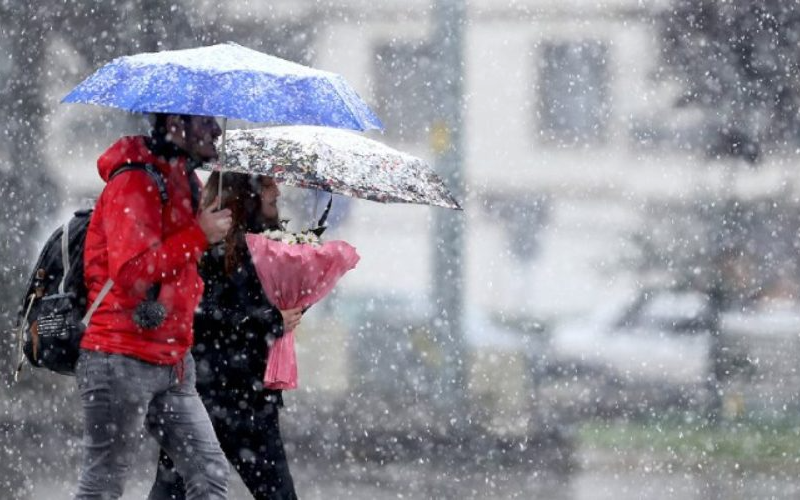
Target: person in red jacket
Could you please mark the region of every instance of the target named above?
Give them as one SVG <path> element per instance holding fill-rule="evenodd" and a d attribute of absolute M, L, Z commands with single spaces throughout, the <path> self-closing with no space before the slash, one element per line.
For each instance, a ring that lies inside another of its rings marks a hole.
<path fill-rule="evenodd" d="M 89 303 L 99 302 L 83 337 L 76 372 L 84 413 L 84 459 L 76 499 L 121 497 L 127 473 L 140 441 L 139 436 L 143 425 L 169 454 L 187 483 L 187 498 L 217 499 L 226 497 L 229 469 L 207 414 L 195 388 L 195 366 L 191 355 L 193 315 L 204 289 L 197 267 L 198 260 L 209 244 L 222 240 L 232 224 L 230 210 L 198 209 L 200 183 L 193 170 L 198 164 L 217 157 L 214 141 L 222 132 L 213 117 L 157 114 L 151 136 L 122 137 L 98 159 L 99 174 L 107 183 L 96 205 L 87 231 L 84 254 L 84 267 Z M 130 164 L 152 165 L 163 180 L 167 196 L 163 199 L 154 176 L 140 168 L 117 171 Z"/>

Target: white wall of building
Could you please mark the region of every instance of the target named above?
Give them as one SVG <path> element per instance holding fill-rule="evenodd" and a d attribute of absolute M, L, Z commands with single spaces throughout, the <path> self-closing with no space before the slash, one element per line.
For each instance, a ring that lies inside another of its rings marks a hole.
<path fill-rule="evenodd" d="M 656 95 L 648 78 L 656 61 L 654 31 L 637 17 L 608 15 L 618 8 L 642 9 L 642 2 L 611 2 L 614 6 L 553 2 L 468 2 L 469 21 L 464 33 L 464 80 L 465 106 L 464 165 L 468 195 L 464 216 L 467 226 L 466 301 L 487 309 L 545 315 L 561 315 L 591 307 L 611 287 L 625 286 L 596 268 L 627 244 L 625 237 L 639 218 L 631 209 L 643 193 L 682 192 L 687 186 L 687 177 L 673 172 L 681 162 L 643 155 L 632 146 L 628 128 L 632 117 L 654 112 Z M 595 148 L 557 148 L 538 141 L 537 98 L 539 51 L 544 42 L 600 40 L 609 46 L 608 67 L 611 108 L 607 143 Z M 364 249 L 360 272 L 349 278 L 345 285 L 353 289 L 381 288 L 387 283 L 402 293 L 427 293 L 430 285 L 430 219 L 435 209 L 383 206 L 363 202 L 355 204 L 346 235 Z M 430 34 L 431 24 L 417 17 L 397 20 L 385 9 L 356 24 L 327 21 L 318 37 L 317 66 L 343 73 L 369 101 L 377 98 L 370 93 L 374 71 L 375 46 L 393 40 L 421 40 Z M 540 253 L 533 262 L 517 262 L 507 249 L 504 228 L 480 204 L 485 194 L 530 192 L 547 194 L 553 201 L 552 218 L 543 235 Z M 430 160 L 428 144 L 422 142 L 397 145 Z M 397 3 L 397 8 L 407 12 L 405 4 Z"/>

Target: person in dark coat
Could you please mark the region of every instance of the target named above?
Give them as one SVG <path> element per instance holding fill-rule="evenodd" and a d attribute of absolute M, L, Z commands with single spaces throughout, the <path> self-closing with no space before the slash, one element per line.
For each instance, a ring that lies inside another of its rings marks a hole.
<path fill-rule="evenodd" d="M 224 453 L 256 499 L 297 499 L 279 427 L 279 408 L 283 405 L 281 391 L 263 388 L 263 381 L 269 345 L 285 331 L 296 329 L 302 313 L 301 309 L 280 311 L 268 301 L 258 278 L 243 235 L 247 232 L 261 232 L 279 227 L 277 200 L 281 193 L 271 177 L 226 173 L 224 177 L 223 207 L 231 210 L 233 226 L 223 242 L 210 248 L 201 258 L 200 273 L 205 285 L 205 290 L 194 320 L 195 342 L 192 350 L 197 366 L 197 389 L 205 405 Z M 168 455 L 162 450 L 155 482 L 149 499 L 184 499 L 185 491 L 182 479 L 176 472 Z M 219 173 L 215 172 L 210 177 L 205 189 L 204 207 L 213 202 L 219 187 Z"/>

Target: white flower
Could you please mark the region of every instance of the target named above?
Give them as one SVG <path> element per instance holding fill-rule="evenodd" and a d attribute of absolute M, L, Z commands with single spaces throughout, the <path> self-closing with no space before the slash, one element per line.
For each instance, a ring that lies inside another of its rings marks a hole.
<path fill-rule="evenodd" d="M 262 233 L 262 234 L 268 238 L 272 240 L 278 241 L 282 241 L 282 240 L 284 236 L 284 231 L 280 230 L 267 230 Z"/>
<path fill-rule="evenodd" d="M 261 234 L 272 240 L 279 241 L 290 245 L 299 244 L 303 244 L 320 245 L 320 238 L 312 232 L 307 230 L 297 233 L 279 230 L 266 230 Z"/>

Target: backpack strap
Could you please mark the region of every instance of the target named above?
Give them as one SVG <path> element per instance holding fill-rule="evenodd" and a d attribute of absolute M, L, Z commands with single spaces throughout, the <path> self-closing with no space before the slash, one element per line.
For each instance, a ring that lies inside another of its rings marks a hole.
<path fill-rule="evenodd" d="M 58 292 L 62 295 L 65 291 L 64 289 L 66 280 L 69 274 L 71 266 L 69 256 L 69 229 L 70 221 L 68 220 L 63 227 L 61 239 L 61 251 L 63 271 L 62 278 L 58 287 Z"/>
<path fill-rule="evenodd" d="M 166 181 L 162 173 L 152 164 L 138 163 L 127 163 L 114 171 L 109 177 L 109 181 L 118 175 L 125 172 L 135 170 L 144 170 L 153 180 L 157 186 L 161 200 L 162 206 L 168 202 L 169 198 L 166 185 Z"/>
<path fill-rule="evenodd" d="M 31 293 L 26 300 L 28 305 L 24 308 L 25 312 L 22 321 L 19 322 L 19 328 L 17 333 L 18 343 L 18 360 L 17 369 L 15 370 L 13 379 L 15 383 L 19 381 L 19 377 L 21 373 L 25 360 L 24 349 L 24 333 L 28 323 L 27 323 L 30 312 L 36 297 L 35 293 Z"/>
<path fill-rule="evenodd" d="M 114 284 L 112 279 L 108 279 L 99 293 L 91 305 L 82 319 L 81 322 L 84 326 L 87 328 L 92 316 L 99 306 Z"/>

